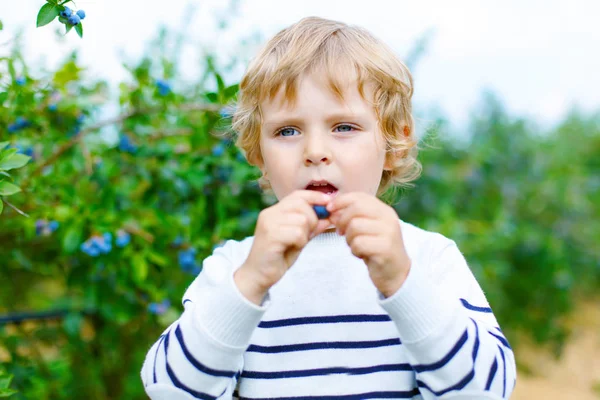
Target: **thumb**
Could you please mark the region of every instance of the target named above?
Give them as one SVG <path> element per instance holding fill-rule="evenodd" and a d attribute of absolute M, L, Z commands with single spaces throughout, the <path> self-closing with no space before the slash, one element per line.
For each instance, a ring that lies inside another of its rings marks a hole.
<path fill-rule="evenodd" d="M 315 229 L 314 229 L 312 233 L 311 238 L 316 236 L 324 232 L 329 226 L 334 224 L 328 219 L 321 219 L 323 220 L 319 220 L 317 225 Z"/>

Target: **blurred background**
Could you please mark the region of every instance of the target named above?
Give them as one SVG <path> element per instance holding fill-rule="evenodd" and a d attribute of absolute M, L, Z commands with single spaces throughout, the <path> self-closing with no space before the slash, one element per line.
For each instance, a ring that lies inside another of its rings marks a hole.
<path fill-rule="evenodd" d="M 424 171 L 413 187 L 386 195 L 403 220 L 452 238 L 465 254 L 516 354 L 519 373 L 514 399 L 600 399 L 600 101 L 599 2 L 593 0 L 484 3 L 476 1 L 311 1 L 147 1 L 83 0 L 67 5 L 74 10 L 85 10 L 81 37 L 57 20 L 36 29 L 36 19 L 44 0 L 0 2 L 0 298 L 0 395 L 18 399 L 145 399 L 139 373 L 146 351 L 182 310 L 182 293 L 202 269 L 202 260 L 226 240 L 252 236 L 257 214 L 276 200 L 262 194 L 254 180 L 260 175 L 233 145 L 229 127 L 238 82 L 248 61 L 270 35 L 306 16 L 315 15 L 363 26 L 387 43 L 411 67 L 415 80 L 414 108 Z"/>

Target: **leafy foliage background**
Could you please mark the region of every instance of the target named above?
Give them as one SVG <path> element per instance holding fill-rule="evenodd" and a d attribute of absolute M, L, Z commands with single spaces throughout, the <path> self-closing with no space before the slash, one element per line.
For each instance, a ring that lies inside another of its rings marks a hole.
<path fill-rule="evenodd" d="M 255 181 L 259 175 L 233 145 L 228 124 L 238 85 L 223 78 L 235 63 L 220 65 L 210 53 L 203 59 L 203 74 L 193 83 L 180 81 L 178 60 L 159 50 L 126 67 L 130 74 L 112 97 L 107 82 L 88 75 L 75 53 L 68 55 L 58 69 L 33 76 L 17 44 L 0 58 L 0 142 L 7 142 L 0 156 L 0 196 L 4 209 L 0 217 L 0 316 L 33 311 L 60 311 L 61 316 L 50 320 L 15 323 L 0 319 L 0 395 L 20 399 L 144 399 L 139 373 L 145 353 L 167 325 L 179 316 L 181 295 L 202 267 L 202 260 L 227 239 L 240 239 L 252 234 L 258 212 L 276 200 L 262 194 Z M 492 93 L 484 93 L 467 132 L 452 132 L 442 116 L 430 115 L 423 128 L 421 159 L 425 170 L 414 188 L 387 194 L 402 219 L 428 230 L 437 231 L 455 240 L 468 260 L 509 339 L 517 348 L 522 333 L 559 351 L 569 332 L 565 319 L 579 298 L 594 296 L 600 287 L 600 160 L 600 113 L 585 115 L 575 110 L 559 125 L 544 132 L 532 121 L 509 115 Z M 163 31 L 151 48 L 166 49 L 174 37 Z M 116 103 L 120 116 L 107 120 L 102 118 L 103 107 Z M 2 181 L 20 187 L 21 191 L 2 191 Z M 117 127 L 118 138 L 106 134 L 105 127 Z"/>

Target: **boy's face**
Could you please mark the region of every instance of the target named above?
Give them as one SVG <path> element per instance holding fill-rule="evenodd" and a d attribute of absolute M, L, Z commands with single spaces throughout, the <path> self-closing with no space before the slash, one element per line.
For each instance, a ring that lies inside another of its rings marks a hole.
<path fill-rule="evenodd" d="M 260 145 L 262 160 L 258 160 L 256 164 L 269 181 L 277 198 L 281 199 L 296 190 L 305 189 L 310 182 L 324 180 L 334 185 L 338 193 L 359 191 L 376 195 L 384 169 L 391 169 L 386 160 L 385 142 L 380 130 L 374 108 L 362 98 L 355 83 L 346 87 L 343 102 L 328 88 L 327 83 L 319 74 L 310 74 L 303 77 L 299 82 L 296 101 L 293 106 L 283 101 L 283 90 L 271 101 L 265 101 L 261 103 L 263 123 L 261 128 Z M 368 98 L 372 98 L 372 93 L 366 85 L 364 94 Z"/>

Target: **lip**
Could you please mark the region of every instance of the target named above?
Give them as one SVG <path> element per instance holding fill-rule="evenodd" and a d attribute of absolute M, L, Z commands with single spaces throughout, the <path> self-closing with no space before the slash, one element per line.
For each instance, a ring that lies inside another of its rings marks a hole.
<path fill-rule="evenodd" d="M 336 185 L 326 180 L 311 180 L 305 187 L 305 189 L 308 189 L 309 186 L 315 184 L 321 185 L 323 184 L 327 184 L 331 185 L 337 192 L 339 190 Z"/>

